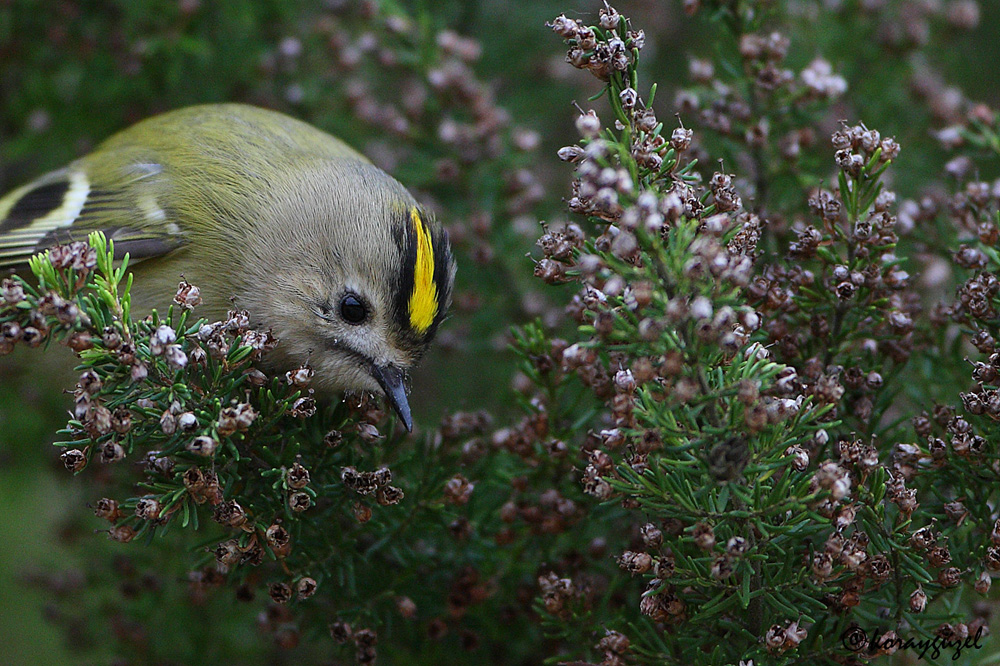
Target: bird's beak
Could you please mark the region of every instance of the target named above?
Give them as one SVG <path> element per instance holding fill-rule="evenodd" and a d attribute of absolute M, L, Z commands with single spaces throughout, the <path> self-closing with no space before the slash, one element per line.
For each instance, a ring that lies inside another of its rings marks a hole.
<path fill-rule="evenodd" d="M 412 419 L 404 384 L 406 376 L 402 370 L 392 365 L 379 366 L 373 364 L 371 372 L 373 377 L 383 389 L 388 401 L 403 423 L 408 431 L 412 432 Z"/>

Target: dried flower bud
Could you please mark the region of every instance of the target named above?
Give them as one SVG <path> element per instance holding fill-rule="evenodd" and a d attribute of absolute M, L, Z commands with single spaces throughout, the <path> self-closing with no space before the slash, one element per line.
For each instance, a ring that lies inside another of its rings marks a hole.
<path fill-rule="evenodd" d="M 159 423 L 161 431 L 166 435 L 172 435 L 176 432 L 178 425 L 177 419 L 169 410 L 165 410 L 161 416 Z"/>
<path fill-rule="evenodd" d="M 376 501 L 382 506 L 389 506 L 397 504 L 404 498 L 404 493 L 402 489 L 391 485 L 380 485 L 375 493 Z"/>
<path fill-rule="evenodd" d="M 61 454 L 61 459 L 65 467 L 68 471 L 76 473 L 81 471 L 87 466 L 87 457 L 85 453 L 78 449 L 71 449 Z"/>
<path fill-rule="evenodd" d="M 247 522 L 247 516 L 244 509 L 234 500 L 221 503 L 215 507 L 213 514 L 213 519 L 217 522 L 228 527 L 238 528 L 244 526 Z M 188 486 L 190 492 L 192 488 Z"/>
<path fill-rule="evenodd" d="M 310 577 L 303 577 L 296 582 L 295 589 L 296 597 L 300 600 L 305 600 L 313 596 L 318 589 L 318 585 L 317 581 Z"/>
<path fill-rule="evenodd" d="M 586 139 L 595 139 L 599 134 L 601 130 L 601 122 L 595 111 L 591 110 L 579 116 L 576 121 L 576 127 L 580 134 Z"/>
<path fill-rule="evenodd" d="M 655 115 L 653 109 L 648 108 L 636 113 L 634 121 L 637 129 L 648 134 L 653 132 L 656 128 L 659 122 Z M 652 148 L 652 143 L 648 145 Z"/>
<path fill-rule="evenodd" d="M 618 561 L 619 566 L 623 569 L 630 572 L 632 575 L 645 573 L 650 570 L 653 562 L 652 558 L 648 553 L 642 552 L 625 551 L 621 556 Z"/>
<path fill-rule="evenodd" d="M 258 369 L 254 368 L 250 368 L 244 375 L 250 385 L 257 387 L 265 386 L 269 380 L 267 375 Z"/>
<path fill-rule="evenodd" d="M 784 650 L 785 636 L 785 629 L 779 625 L 773 624 L 767 631 L 764 638 L 765 645 L 770 652 L 779 652 Z"/>
<path fill-rule="evenodd" d="M 189 441 L 186 446 L 186 450 L 200 456 L 209 457 L 213 457 L 218 446 L 218 442 L 210 436 L 199 436 Z"/>
<path fill-rule="evenodd" d="M 125 456 L 124 448 L 118 442 L 112 441 L 107 441 L 102 444 L 100 448 L 101 463 L 112 463 L 122 460 Z"/>
<path fill-rule="evenodd" d="M 734 536 L 729 539 L 726 545 L 726 549 L 728 554 L 733 557 L 738 557 L 743 555 L 746 553 L 750 546 L 746 539 L 740 536 Z"/>
<path fill-rule="evenodd" d="M 102 381 L 95 371 L 89 369 L 81 375 L 77 386 L 85 393 L 92 396 L 97 394 L 100 390 L 102 386 Z"/>
<path fill-rule="evenodd" d="M 616 655 L 622 655 L 630 648 L 630 640 L 624 635 L 616 631 L 610 630 L 606 630 L 605 635 L 600 641 L 597 646 L 597 650 L 604 653 L 610 653 Z M 608 663 L 606 658 L 605 663 Z"/>
<path fill-rule="evenodd" d="M 4 278 L 0 284 L 0 299 L 7 305 L 17 305 L 24 301 L 26 297 L 22 285 L 11 278 Z"/>
<path fill-rule="evenodd" d="M 281 605 L 286 604 L 292 599 L 292 589 L 288 584 L 281 582 L 269 584 L 269 596 L 273 602 Z"/>
<path fill-rule="evenodd" d="M 310 475 L 308 470 L 299 462 L 295 462 L 292 466 L 286 473 L 286 482 L 289 488 L 297 490 L 301 489 L 308 485 L 310 481 Z"/>
<path fill-rule="evenodd" d="M 936 543 L 936 536 L 929 526 L 917 530 L 912 534 L 909 541 L 911 546 L 919 550 L 925 550 L 935 545 Z"/>
<path fill-rule="evenodd" d="M 180 305 L 185 309 L 190 310 L 202 303 L 202 299 L 199 288 L 191 284 L 186 281 L 182 280 L 179 284 L 174 298 L 174 302 Z"/>
<path fill-rule="evenodd" d="M 812 560 L 811 569 L 814 579 L 821 582 L 831 576 L 833 568 L 833 562 L 831 554 L 826 552 L 815 553 Z"/>
<path fill-rule="evenodd" d="M 303 397 L 294 401 L 290 410 L 290 414 L 297 418 L 308 418 L 314 415 L 317 410 L 315 399 L 311 397 Z"/>
<path fill-rule="evenodd" d="M 661 530 L 651 523 L 646 523 L 641 529 L 641 534 L 643 541 L 647 548 L 658 548 L 663 542 L 662 534 Z"/>
<path fill-rule="evenodd" d="M 792 457 L 791 464 L 792 468 L 801 472 L 808 468 L 810 460 L 808 453 L 800 446 L 795 445 L 785 450 L 784 455 Z"/>
<path fill-rule="evenodd" d="M 352 508 L 352 513 L 357 522 L 362 523 L 362 524 L 368 522 L 372 516 L 372 511 L 370 507 L 359 502 L 355 502 Z"/>
<path fill-rule="evenodd" d="M 330 624 L 328 628 L 332 639 L 337 643 L 342 644 L 352 639 L 353 631 L 351 625 L 342 621 L 337 621 Z"/>
<path fill-rule="evenodd" d="M 131 430 L 132 424 L 132 420 L 131 413 L 127 407 L 123 406 L 119 406 L 112 412 L 111 419 L 112 430 L 119 434 L 126 434 Z"/>
<path fill-rule="evenodd" d="M 135 529 L 129 525 L 125 524 L 123 525 L 118 525 L 110 528 L 108 535 L 110 540 L 120 543 L 128 543 L 135 537 Z"/>
<path fill-rule="evenodd" d="M 787 649 L 795 649 L 808 635 L 807 630 L 799 625 L 797 622 L 793 622 L 785 629 L 785 638 L 784 647 Z"/>
<path fill-rule="evenodd" d="M 939 584 L 946 588 L 956 587 L 961 581 L 962 571 L 956 567 L 947 567 L 940 571 L 937 579 Z"/>
<path fill-rule="evenodd" d="M 35 326 L 25 326 L 21 332 L 21 341 L 30 348 L 36 348 L 42 343 L 45 338 L 45 334 Z"/>
<path fill-rule="evenodd" d="M 299 513 L 306 510 L 312 506 L 312 498 L 307 492 L 296 492 L 289 495 L 288 502 L 289 508 L 293 511 Z"/>
<path fill-rule="evenodd" d="M 625 110 L 630 110 L 634 108 L 638 100 L 638 95 L 635 89 L 627 86 L 619 95 L 622 106 Z"/>
<path fill-rule="evenodd" d="M 950 563 L 952 559 L 950 552 L 946 546 L 936 546 L 929 549 L 927 553 L 927 557 L 930 564 L 935 567 L 943 567 Z"/>
<path fill-rule="evenodd" d="M 237 431 L 244 432 L 247 430 L 256 418 L 258 414 L 249 403 L 241 403 L 235 406 L 222 409 L 216 424 L 216 429 L 219 435 L 224 437 L 231 435 Z"/>
<path fill-rule="evenodd" d="M 607 6 L 599 10 L 599 21 L 602 28 L 607 31 L 614 31 L 618 29 L 621 16 L 617 10 L 611 6 Z"/>
<path fill-rule="evenodd" d="M 113 524 L 122 516 L 118 502 L 112 499 L 102 498 L 96 504 L 94 508 L 94 512 L 97 517 L 108 521 Z"/>
<path fill-rule="evenodd" d="M 565 39 L 575 39 L 581 27 L 579 23 L 573 19 L 568 18 L 564 15 L 560 15 L 550 23 L 546 23 L 546 26 L 549 27 L 561 37 Z"/>
<path fill-rule="evenodd" d="M 710 568 L 710 573 L 715 580 L 722 580 L 733 575 L 732 560 L 728 554 L 717 555 Z"/>
<path fill-rule="evenodd" d="M 285 375 L 286 381 L 289 385 L 293 385 L 298 388 L 306 388 L 311 381 L 315 373 L 313 369 L 307 365 L 302 365 L 296 369 L 288 372 Z"/>
<path fill-rule="evenodd" d="M 264 534 L 268 545 L 277 558 L 282 558 L 288 555 L 291 551 L 291 538 L 288 532 L 280 525 L 275 524 L 268 527 Z"/>
<path fill-rule="evenodd" d="M 557 153 L 560 160 L 567 162 L 577 162 L 584 154 L 584 150 L 580 147 L 576 145 L 571 145 L 560 148 Z"/>
<path fill-rule="evenodd" d="M 849 473 L 834 461 L 827 461 L 822 463 L 813 478 L 813 483 L 817 488 L 821 488 L 830 491 L 833 499 L 840 500 L 848 496 L 851 488 L 851 479 Z"/>
<path fill-rule="evenodd" d="M 355 643 L 356 649 L 355 660 L 360 664 L 374 664 L 377 654 L 376 650 L 377 636 L 374 630 L 368 629 L 362 629 L 354 632 L 353 638 Z"/>
<path fill-rule="evenodd" d="M 138 518 L 146 520 L 154 520 L 160 517 L 161 507 L 160 503 L 156 499 L 150 498 L 142 498 L 136 503 L 135 514 Z"/>
<path fill-rule="evenodd" d="M 699 523 L 695 525 L 692 536 L 696 545 L 703 550 L 711 550 L 716 544 L 714 532 L 711 526 L 705 523 Z"/>
<path fill-rule="evenodd" d="M 238 541 L 232 539 L 221 542 L 215 547 L 213 551 L 217 564 L 221 567 L 228 570 L 231 567 L 239 563 L 242 557 L 242 552 L 240 549 Z"/>
<path fill-rule="evenodd" d="M 446 501 L 456 505 L 463 505 L 468 503 L 475 486 L 475 484 L 470 482 L 463 476 L 459 474 L 455 476 L 446 483 L 444 493 Z"/>
<path fill-rule="evenodd" d="M 198 420 L 194 413 L 187 411 L 189 412 L 184 412 L 178 415 L 176 425 L 184 432 L 189 432 L 195 430 L 198 426 Z M 163 422 L 161 418 L 161 429 L 163 426 Z"/>
<path fill-rule="evenodd" d="M 154 355 L 162 355 L 168 346 L 176 342 L 176 332 L 170 326 L 163 324 L 154 331 L 150 338 L 150 353 Z"/>
<path fill-rule="evenodd" d="M 945 514 L 958 525 L 962 524 L 969 514 L 968 510 L 961 501 L 952 501 L 954 502 L 945 503 L 943 507 Z"/>

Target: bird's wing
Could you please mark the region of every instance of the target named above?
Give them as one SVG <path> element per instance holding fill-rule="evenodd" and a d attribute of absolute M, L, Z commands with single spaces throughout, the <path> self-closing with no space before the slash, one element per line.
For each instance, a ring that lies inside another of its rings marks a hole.
<path fill-rule="evenodd" d="M 162 166 L 138 154 L 121 156 L 113 161 L 108 154 L 99 153 L 75 162 L 64 168 L 47 174 L 9 193 L 0 200 L 0 268 L 24 264 L 34 254 L 56 244 L 86 239 L 90 232 L 100 230 L 115 243 L 116 256 L 127 254 L 135 260 L 162 255 L 182 245 L 185 239 L 178 226 L 171 221 L 168 209 L 159 202 L 168 185 Z"/>

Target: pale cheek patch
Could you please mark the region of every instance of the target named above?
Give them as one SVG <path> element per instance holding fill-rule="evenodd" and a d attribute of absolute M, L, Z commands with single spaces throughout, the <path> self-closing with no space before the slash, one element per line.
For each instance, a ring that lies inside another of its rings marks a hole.
<path fill-rule="evenodd" d="M 438 311 L 438 296 L 437 289 L 434 279 L 434 256 L 431 235 L 415 209 L 412 209 L 410 217 L 415 231 L 416 247 L 416 259 L 414 271 L 414 285 L 408 303 L 408 309 L 411 327 L 419 333 L 424 333 L 431 326 Z"/>

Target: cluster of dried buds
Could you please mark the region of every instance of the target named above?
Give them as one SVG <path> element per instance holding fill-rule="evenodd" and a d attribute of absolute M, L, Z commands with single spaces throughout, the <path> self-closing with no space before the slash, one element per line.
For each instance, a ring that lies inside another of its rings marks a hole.
<path fill-rule="evenodd" d="M 686 602 L 679 596 L 674 586 L 654 577 L 649 583 L 639 603 L 639 609 L 642 614 L 648 616 L 655 622 L 660 622 L 666 625 L 679 625 L 688 618 L 688 610 Z"/>
<path fill-rule="evenodd" d="M 309 486 L 310 480 L 310 473 L 298 460 L 285 473 L 284 484 L 288 491 L 287 502 L 290 509 L 297 513 L 301 513 L 312 506 L 315 493 Z"/>
<path fill-rule="evenodd" d="M 216 360 L 224 360 L 237 336 L 241 339 L 241 345 L 251 347 L 251 359 L 258 360 L 275 348 L 278 341 L 270 331 L 261 331 L 252 327 L 248 311 L 233 310 L 228 312 L 226 320 L 206 324 L 200 327 L 195 336 L 201 349 Z M 204 359 L 196 349 L 192 354 L 192 360 L 201 363 Z M 179 293 L 186 287 L 183 282 Z"/>
<path fill-rule="evenodd" d="M 553 571 L 538 577 L 538 584 L 543 606 L 546 612 L 552 615 L 560 617 L 569 617 L 572 612 L 589 609 L 593 603 L 592 590 L 589 584 L 564 577 L 560 577 Z"/>
<path fill-rule="evenodd" d="M 359 664 L 374 664 L 377 657 L 377 635 L 375 631 L 367 628 L 355 629 L 348 623 L 343 621 L 337 621 L 330 624 L 328 628 L 332 638 L 337 644 L 354 643 L 356 650 L 356 659 Z"/>
<path fill-rule="evenodd" d="M 859 196 L 857 191 L 900 151 L 897 143 L 859 125 L 836 131 L 832 138 L 839 166 L 847 172 L 850 192 L 813 191 L 808 201 L 811 212 L 820 220 L 820 225 L 801 225 L 789 247 L 787 266 L 772 262 L 751 283 L 747 292 L 766 320 L 764 326 L 779 360 L 796 366 L 799 374 L 791 381 L 798 391 L 867 423 L 874 412 L 875 397 L 883 385 L 879 359 L 887 357 L 900 365 L 910 357 L 914 344 L 914 322 L 921 309 L 919 296 L 910 290 L 910 275 L 900 268 L 895 252 L 897 219 L 892 212 L 896 196 L 887 190 L 878 192 L 867 211 L 858 211 L 856 220 L 849 221 L 841 196 Z M 845 367 L 831 363 L 831 345 L 840 346 L 848 335 L 860 338 L 843 324 L 849 312 L 875 303 L 883 316 L 867 321 L 866 337 L 854 342 L 856 364 Z M 818 288 L 833 296 L 820 307 L 803 307 L 803 303 L 812 303 Z M 846 244 L 841 264 L 829 250 L 841 243 Z"/>
<path fill-rule="evenodd" d="M 559 16 L 547 25 L 567 42 L 570 46 L 566 59 L 573 67 L 586 70 L 602 81 L 607 81 L 614 72 L 624 72 L 633 62 L 633 52 L 642 49 L 645 43 L 645 33 L 641 30 L 637 31 L 629 30 L 627 20 L 613 7 L 607 6 L 600 10 L 600 32 L 593 27 L 586 26 L 564 15 Z"/>
<path fill-rule="evenodd" d="M 59 334 L 60 341 L 74 351 L 79 353 L 93 346 L 90 320 L 72 298 L 65 298 L 53 290 L 35 299 L 29 298 L 22 284 L 13 278 L 4 278 L 0 283 L 0 356 L 11 353 L 16 345 L 20 343 L 30 348 L 38 347 L 51 335 Z M 96 262 L 94 250 L 84 243 L 74 243 L 70 245 L 54 247 L 49 253 L 55 267 L 63 276 L 73 276 L 76 282 L 70 288 L 79 290 L 86 281 Z M 24 303 L 30 303 L 32 307 L 25 309 Z"/>
<path fill-rule="evenodd" d="M 881 165 L 898 157 L 900 149 L 899 144 L 892 137 L 882 137 L 878 131 L 869 129 L 861 125 L 842 128 L 832 134 L 832 145 L 836 149 L 835 161 L 839 169 L 852 178 L 860 178 L 863 168 L 870 163 Z"/>
<path fill-rule="evenodd" d="M 833 73 L 831 65 L 821 58 L 814 59 L 798 76 L 802 89 L 794 90 L 796 77 L 793 71 L 781 67 L 787 56 L 790 42 L 786 36 L 776 32 L 768 34 L 746 34 L 741 37 L 739 44 L 739 51 L 745 67 L 759 89 L 770 94 L 781 88 L 793 94 L 799 104 L 819 99 L 832 100 L 844 94 L 848 88 L 844 78 Z M 701 75 L 702 80 L 712 78 Z"/>
<path fill-rule="evenodd" d="M 341 479 L 344 485 L 351 490 L 361 495 L 374 495 L 377 502 L 383 506 L 396 504 L 403 499 L 403 489 L 390 485 L 392 480 L 392 471 L 387 467 L 382 467 L 372 472 L 359 472 L 353 465 L 342 468 Z"/>
<path fill-rule="evenodd" d="M 383 436 L 378 427 L 385 423 L 387 414 L 383 402 L 370 393 L 356 393 L 347 395 L 345 402 L 349 410 L 351 426 L 354 432 L 366 443 L 373 444 L 381 440 Z M 343 440 L 343 433 L 332 431 L 326 435 L 326 443 L 331 446 L 338 446 Z"/>
<path fill-rule="evenodd" d="M 771 626 L 766 633 L 764 639 L 764 643 L 769 652 L 777 654 L 796 648 L 808 635 L 808 631 L 797 622 L 792 622 L 784 626 L 776 624 Z"/>
<path fill-rule="evenodd" d="M 99 375 L 94 370 L 86 370 L 81 376 L 74 391 L 74 417 L 79 421 L 88 437 L 95 441 L 108 435 L 97 447 L 102 462 L 107 463 L 116 462 L 124 458 L 126 453 L 121 441 L 122 437 L 131 431 L 133 418 L 131 410 L 123 405 L 118 405 L 113 411 L 104 406 L 100 394 L 103 384 Z M 83 450 L 73 448 L 62 453 L 63 463 L 70 472 L 79 472 L 86 466 L 89 459 L 87 447 Z"/>
<path fill-rule="evenodd" d="M 313 596 L 318 589 L 318 583 L 311 577 L 303 576 L 291 583 L 283 582 L 276 582 L 272 583 L 268 586 L 269 596 L 274 603 L 279 604 L 288 604 L 292 599 L 305 600 Z"/>
<path fill-rule="evenodd" d="M 820 102 L 828 104 L 842 96 L 847 90 L 846 80 L 834 72 L 829 62 L 817 57 L 797 74 L 784 65 L 791 41 L 781 33 L 774 32 L 767 34 L 748 33 L 742 35 L 738 46 L 743 65 L 743 76 L 754 82 L 754 90 L 747 92 L 741 85 L 734 85 L 718 75 L 711 60 L 693 59 L 690 64 L 689 73 L 696 86 L 678 92 L 674 105 L 687 116 L 695 115 L 701 126 L 724 135 L 739 137 L 753 152 L 770 145 L 774 133 L 781 132 L 776 142 L 777 152 L 787 161 L 796 162 L 805 148 L 811 147 L 815 141 L 814 128 L 789 125 L 786 121 L 775 123 L 791 107 L 806 109 Z M 768 168 L 758 161 L 755 169 L 762 170 Z M 780 113 L 769 113 L 767 109 L 781 109 Z"/>
<path fill-rule="evenodd" d="M 627 662 L 625 656 L 631 646 L 631 642 L 629 638 L 623 634 L 617 631 L 606 629 L 604 635 L 595 647 L 604 656 L 599 666 L 625 666 Z"/>
<path fill-rule="evenodd" d="M 470 565 L 463 567 L 456 571 L 448 588 L 447 605 L 448 614 L 453 618 L 460 618 L 468 613 L 471 606 L 483 603 L 496 592 L 494 581 L 484 578 L 476 568 Z M 478 642 L 478 638 L 474 635 L 466 634 L 463 638 L 463 643 L 470 641 Z"/>
<path fill-rule="evenodd" d="M 584 515 L 577 503 L 566 497 L 555 488 L 549 488 L 536 497 L 528 493 L 526 479 L 518 478 L 512 484 L 516 493 L 500 508 L 500 518 L 506 525 L 513 525 L 519 520 L 527 524 L 533 534 L 557 534 L 564 533 Z M 514 536 L 513 528 L 506 528 L 497 534 L 497 542 L 502 544 L 513 540 Z"/>
<path fill-rule="evenodd" d="M 353 36 L 349 30 L 332 23 L 321 28 L 329 32 L 328 42 L 343 72 L 354 73 L 370 58 L 376 57 L 383 71 L 394 70 L 404 73 L 393 102 L 381 101 L 362 76 L 349 78 L 346 85 L 347 99 L 354 113 L 363 121 L 400 137 L 410 137 L 436 113 L 436 101 L 444 100 L 447 108 L 472 115 L 468 123 L 449 117 L 444 118 L 438 127 L 439 139 L 456 147 L 456 158 L 465 163 L 496 156 L 502 149 L 503 137 L 501 131 L 509 125 L 509 114 L 497 106 L 491 88 L 478 79 L 470 66 L 479 58 L 480 48 L 477 42 L 447 29 L 436 34 L 433 45 L 441 56 L 439 61 L 425 71 L 416 71 L 408 52 L 420 30 L 419 23 L 399 14 L 382 16 L 381 32 L 369 31 Z"/>
<path fill-rule="evenodd" d="M 970 181 L 963 189 L 946 199 L 928 196 L 919 202 L 903 202 L 914 218 L 918 222 L 932 221 L 943 213 L 962 237 L 975 236 L 979 241 L 960 245 L 947 260 L 940 259 L 935 265 L 940 267 L 938 284 L 944 284 L 957 268 L 973 272 L 959 287 L 953 302 L 939 307 L 935 312 L 937 323 L 945 324 L 949 320 L 976 327 L 972 342 L 989 360 L 988 364 L 978 363 L 974 372 L 977 382 L 992 383 L 993 372 L 985 365 L 994 365 L 996 348 L 991 332 L 997 309 L 995 301 L 1000 290 L 995 264 L 989 260 L 1000 237 L 1000 228 L 997 224 L 997 213 L 1000 208 L 1000 182 Z"/>

